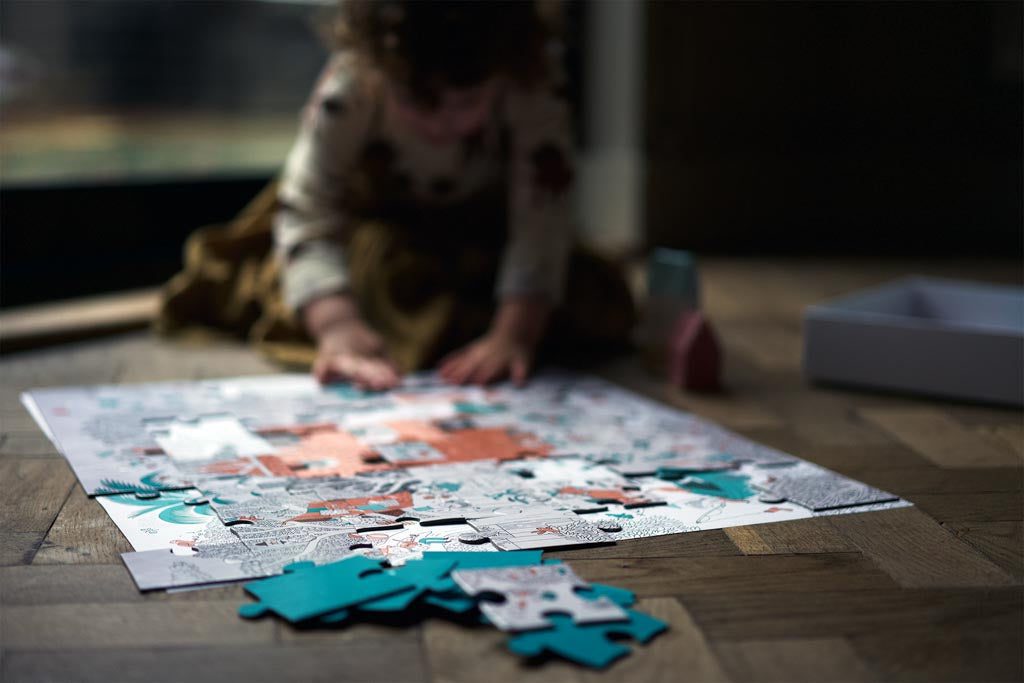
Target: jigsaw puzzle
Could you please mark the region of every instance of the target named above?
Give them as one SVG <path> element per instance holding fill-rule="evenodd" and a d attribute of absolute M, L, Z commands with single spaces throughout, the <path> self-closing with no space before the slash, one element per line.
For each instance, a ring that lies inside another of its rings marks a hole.
<path fill-rule="evenodd" d="M 594 378 L 560 373 L 537 376 L 527 387 L 449 387 L 430 374 L 411 376 L 392 392 L 364 392 L 347 385 L 319 386 L 310 376 L 286 375 L 203 381 L 32 390 L 21 400 L 72 467 L 88 495 L 96 496 L 140 556 L 124 558 L 140 586 L 158 588 L 279 574 L 285 565 L 304 560 L 320 565 L 361 553 L 400 566 L 428 551 L 474 553 L 583 546 L 657 535 L 903 506 L 909 503 Z M 441 601 L 452 597 L 431 593 L 426 599 Z"/>

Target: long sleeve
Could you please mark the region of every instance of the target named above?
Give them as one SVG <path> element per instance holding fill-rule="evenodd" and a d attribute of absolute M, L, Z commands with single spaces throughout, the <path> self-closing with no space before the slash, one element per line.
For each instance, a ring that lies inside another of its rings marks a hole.
<path fill-rule="evenodd" d="M 360 83 L 344 57 L 339 54 L 326 66 L 303 112 L 299 134 L 289 155 L 281 179 L 279 193 L 280 209 L 275 217 L 274 232 L 277 253 L 282 262 L 282 285 L 285 304 L 296 311 L 316 296 L 344 290 L 347 284 L 345 257 L 342 246 L 342 236 L 347 224 L 342 199 L 346 176 L 353 167 L 365 142 L 374 107 L 373 98 L 365 83 Z"/>
<path fill-rule="evenodd" d="M 543 295 L 554 305 L 559 303 L 563 293 L 569 251 L 572 243 L 571 191 L 574 177 L 570 116 L 566 101 L 556 95 L 552 87 L 547 85 L 528 91 L 516 89 L 507 94 L 505 102 L 505 120 L 510 137 L 508 176 L 509 234 L 498 277 L 497 294 L 499 299 L 522 294 Z"/>

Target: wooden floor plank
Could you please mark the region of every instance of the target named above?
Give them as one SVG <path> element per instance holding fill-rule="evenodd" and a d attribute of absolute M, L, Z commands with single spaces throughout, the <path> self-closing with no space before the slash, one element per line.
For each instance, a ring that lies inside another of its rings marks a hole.
<path fill-rule="evenodd" d="M 0 447 L 0 457 L 48 457 L 57 458 L 62 457 L 52 443 L 40 430 L 37 429 L 33 432 L 5 432 Z"/>
<path fill-rule="evenodd" d="M 778 523 L 754 525 L 727 529 L 726 533 L 743 553 L 748 555 L 858 552 L 858 548 L 839 533 L 827 518 L 812 518 Z"/>
<path fill-rule="evenodd" d="M 0 534 L 4 535 L 2 564 L 7 565 L 31 562 L 39 543 L 55 520 L 74 483 L 74 476 L 64 460 L 7 457 L 0 460 L 0 490 L 3 494 L 0 498 Z"/>
<path fill-rule="evenodd" d="M 890 630 L 920 628 L 923 637 L 939 628 L 979 634 L 1020 633 L 1021 613 L 1024 602 L 1020 588 L 988 589 L 873 589 L 860 590 L 807 590 L 801 594 L 785 593 L 770 590 L 728 593 L 694 592 L 679 598 L 710 641 L 793 638 L 811 638 L 880 633 Z"/>
<path fill-rule="evenodd" d="M 688 558 L 642 558 L 615 560 L 570 560 L 577 573 L 586 580 L 620 586 L 634 591 L 641 596 L 690 595 L 704 593 L 736 594 L 748 591 L 768 591 L 778 593 L 798 593 L 808 590 L 891 588 L 896 585 L 891 578 L 858 553 L 824 553 L 813 555 L 777 555 Z"/>
<path fill-rule="evenodd" d="M 211 588 L 170 593 L 158 591 L 140 593 L 120 559 L 117 564 L 65 564 L 0 567 L 0 604 L 21 605 L 78 604 L 102 602 L 107 603 L 226 601 L 233 600 L 241 605 L 246 599 L 241 583 Z"/>
<path fill-rule="evenodd" d="M 883 469 L 873 470 L 863 476 L 870 479 L 870 485 L 910 498 L 919 494 L 946 494 L 989 493 L 1021 491 L 1024 486 L 1024 471 L 1020 468 L 994 468 L 949 470 L 930 466 L 915 468 Z"/>
<path fill-rule="evenodd" d="M 1020 466 L 1021 458 L 1007 446 L 1000 447 L 997 443 L 964 427 L 950 415 L 940 410 L 926 407 L 910 407 L 906 408 L 886 408 L 862 409 L 858 412 L 864 419 L 872 423 L 941 467 L 950 468 L 1007 467 Z"/>
<path fill-rule="evenodd" d="M 859 634 L 851 637 L 852 646 L 861 658 L 868 662 L 877 673 L 878 679 L 921 683 L 978 681 L 1016 683 L 1024 679 L 1024 641 L 1019 630 L 975 633 L 968 629 L 933 628 L 928 630 L 892 631 Z"/>
<path fill-rule="evenodd" d="M 423 683 L 426 679 L 417 650 L 407 643 L 373 640 L 345 644 L 310 646 L 294 644 L 274 647 L 243 645 L 145 648 L 111 648 L 100 650 L 71 649 L 54 651 L 18 650 L 6 652 L 0 679 L 13 683 L 45 681 L 87 683 L 177 683 L 186 680 L 192 683 L 239 681 L 250 683 L 280 683 L 284 681 L 299 681 L 312 683 Z"/>
<path fill-rule="evenodd" d="M 1012 424 L 984 425 L 974 428 L 977 433 L 993 442 L 1000 448 L 1009 448 L 1017 457 L 1020 462 L 1024 462 L 1024 425 L 1018 416 L 1017 420 Z"/>
<path fill-rule="evenodd" d="M 465 626 L 438 620 L 432 620 L 423 626 L 423 643 L 429 680 L 433 683 L 477 683 L 483 681 L 529 681 L 533 683 L 582 683 L 584 674 L 578 667 L 559 661 L 552 661 L 538 667 L 508 652 L 506 648 L 507 635 L 493 629 L 469 629 Z"/>
<path fill-rule="evenodd" d="M 909 588 L 1000 586 L 1013 585 L 1013 577 L 969 545 L 958 539 L 917 508 L 905 508 L 874 513 L 842 515 L 828 518 L 829 523 L 844 537 L 858 548 L 898 583 Z"/>
<path fill-rule="evenodd" d="M 1024 494 L 1020 491 L 1005 491 L 984 493 L 924 493 L 912 495 L 911 500 L 930 516 L 941 522 L 1010 521 L 1020 521 L 1024 515 Z"/>
<path fill-rule="evenodd" d="M 774 320 L 748 320 L 727 321 L 720 325 L 718 330 L 727 354 L 740 354 L 749 359 L 760 368 L 769 371 L 786 371 L 798 374 L 801 366 L 801 337 L 799 327 L 791 323 Z"/>
<path fill-rule="evenodd" d="M 824 681 L 851 683 L 861 683 L 877 680 L 875 675 L 844 637 L 804 638 L 781 640 L 719 641 L 715 646 L 715 650 L 733 680 L 751 683 L 816 683 Z"/>
<path fill-rule="evenodd" d="M 773 405 L 789 422 L 791 428 L 798 437 L 812 444 L 824 446 L 851 446 L 863 448 L 891 445 L 892 438 L 874 425 L 866 422 L 852 409 L 849 398 L 836 392 L 815 387 L 777 396 Z"/>
<path fill-rule="evenodd" d="M 20 605 L 5 607 L 2 614 L 4 647 L 9 650 L 60 650 L 75 649 L 100 650 L 109 648 L 185 646 L 244 644 L 271 644 L 274 640 L 274 623 L 270 620 L 243 620 L 238 617 L 237 601 L 215 602 L 155 602 L 145 601 L 141 603 L 102 603 L 39 605 Z"/>
<path fill-rule="evenodd" d="M 557 551 L 545 553 L 545 557 L 560 558 L 566 560 L 635 558 L 702 557 L 737 555 L 741 553 L 724 530 L 709 530 L 684 534 L 665 535 L 617 542 L 615 545 Z"/>
<path fill-rule="evenodd" d="M 1018 580 L 1024 580 L 1024 523 L 1017 521 L 998 521 L 990 522 L 946 523 L 944 527 L 969 544 Z"/>
<path fill-rule="evenodd" d="M 76 485 L 35 556 L 33 564 L 115 564 L 120 562 L 120 553 L 131 551 L 132 547 L 96 500 L 89 498 L 80 485 Z"/>
<path fill-rule="evenodd" d="M 678 600 L 661 598 L 648 598 L 639 602 L 634 608 L 669 623 L 669 630 L 646 646 L 634 646 L 637 654 L 622 661 L 615 669 L 615 676 L 624 681 L 661 681 L 672 683 L 680 680 L 680 673 L 685 671 L 685 677 L 690 680 L 711 683 L 730 680 L 724 668 L 702 632 L 687 611 Z M 602 680 L 597 676 L 593 676 L 593 680 Z"/>
<path fill-rule="evenodd" d="M 755 430 L 745 434 L 749 438 L 797 456 L 826 468 L 857 478 L 867 476 L 877 470 L 900 469 L 910 469 L 919 470 L 932 467 L 931 463 L 902 444 L 894 444 L 865 446 L 812 443 L 798 436 L 792 430 Z"/>
<path fill-rule="evenodd" d="M 36 552 L 46 535 L 46 531 L 32 532 L 25 532 L 0 530 L 0 567 L 25 564 L 31 563 Z"/>
<path fill-rule="evenodd" d="M 24 566 L 0 567 L 0 604 L 7 606 L 18 605 L 37 606 L 54 604 L 136 602 L 143 600 L 143 594 L 139 593 L 125 567 L 116 565 L 103 565 L 39 566 Z"/>
<path fill-rule="evenodd" d="M 720 664 L 700 631 L 681 605 L 672 598 L 654 598 L 640 601 L 635 608 L 669 623 L 671 629 L 644 646 L 629 640 L 623 641 L 635 654 L 612 664 L 607 671 L 590 671 L 554 658 L 545 658 L 535 663 L 523 660 L 504 649 L 509 635 L 490 629 L 468 630 L 464 627 L 442 622 L 429 622 L 424 629 L 424 641 L 431 679 L 435 683 L 455 683 L 491 680 L 576 681 L 583 683 L 610 680 L 675 683 L 683 671 L 690 680 L 712 683 L 728 680 Z"/>

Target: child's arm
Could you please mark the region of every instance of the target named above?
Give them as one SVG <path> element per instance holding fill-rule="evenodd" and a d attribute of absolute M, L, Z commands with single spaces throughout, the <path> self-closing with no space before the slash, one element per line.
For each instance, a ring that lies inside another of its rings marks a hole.
<path fill-rule="evenodd" d="M 353 166 L 364 142 L 373 108 L 372 98 L 342 58 L 336 57 L 325 69 L 304 112 L 300 131 L 281 178 L 279 193 L 281 207 L 275 218 L 275 244 L 282 266 L 283 299 L 318 344 L 318 355 L 313 371 L 320 380 L 347 379 L 368 387 L 383 388 L 397 383 L 398 376 L 388 360 L 379 337 L 361 319 L 355 302 L 346 293 L 348 280 L 342 237 L 347 225 L 341 195 L 345 176 Z"/>
<path fill-rule="evenodd" d="M 561 302 L 571 241 L 571 192 L 573 177 L 570 119 L 567 103 L 555 94 L 551 84 L 545 84 L 529 91 L 515 89 L 506 96 L 504 115 L 512 141 L 509 178 L 509 240 L 504 251 L 496 292 L 500 303 L 488 333 L 472 344 L 450 355 L 441 365 L 441 377 L 455 383 L 487 383 L 509 375 L 518 383 L 524 383 L 531 368 L 536 349 L 543 337 L 551 310 Z"/>

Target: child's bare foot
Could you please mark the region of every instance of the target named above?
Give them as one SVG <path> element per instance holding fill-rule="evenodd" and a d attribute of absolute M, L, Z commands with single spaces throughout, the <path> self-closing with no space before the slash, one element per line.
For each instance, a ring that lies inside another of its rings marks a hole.
<path fill-rule="evenodd" d="M 333 381 L 349 381 L 363 389 L 380 390 L 392 388 L 400 382 L 400 375 L 395 364 L 387 355 L 382 338 L 361 320 L 355 319 L 338 323 L 321 332 L 318 347 L 318 354 L 313 366 L 313 375 L 322 383 Z"/>

